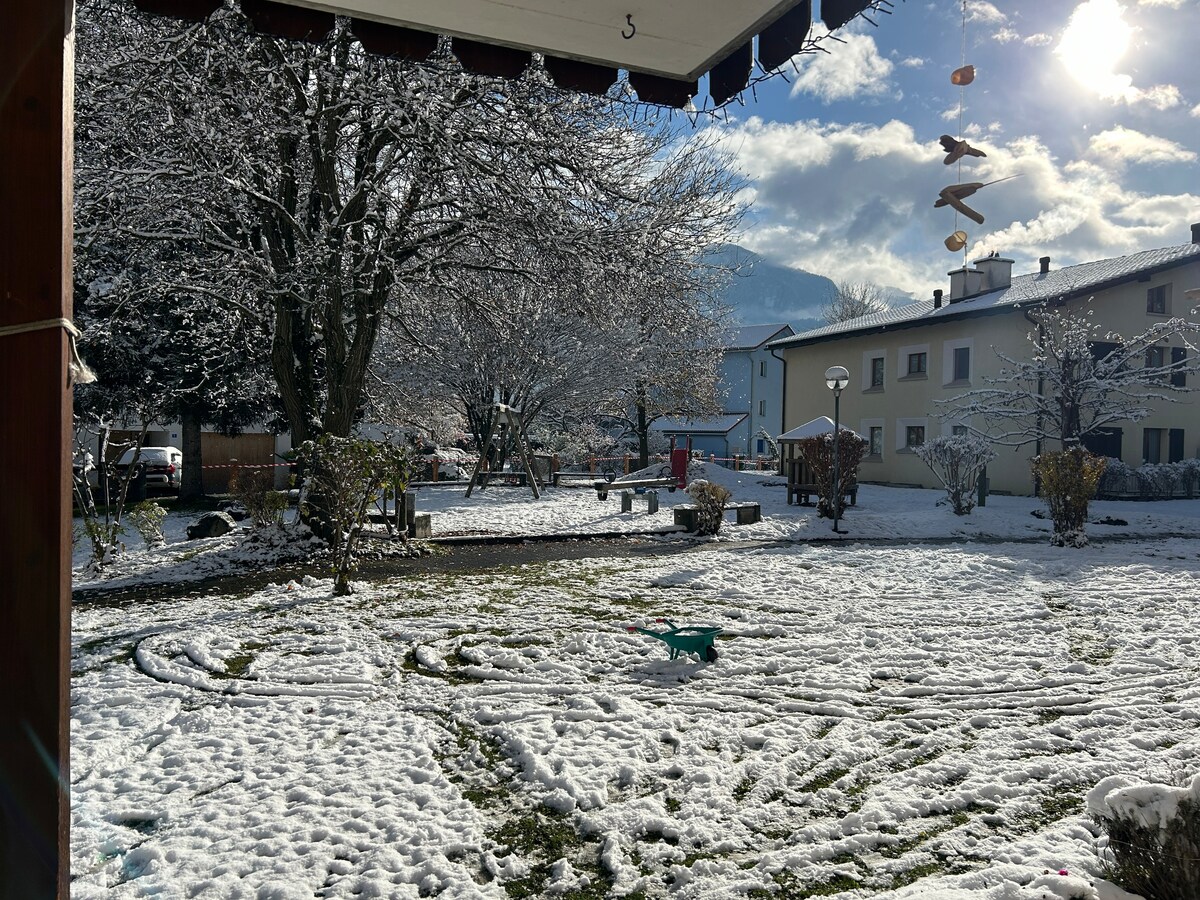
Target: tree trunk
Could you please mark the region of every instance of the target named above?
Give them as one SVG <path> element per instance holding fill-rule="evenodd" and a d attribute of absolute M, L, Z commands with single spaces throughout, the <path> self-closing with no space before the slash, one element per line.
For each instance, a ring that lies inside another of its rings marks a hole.
<path fill-rule="evenodd" d="M 644 383 L 639 383 L 636 389 L 636 421 L 635 430 L 638 438 L 639 458 L 639 469 L 644 469 L 649 466 L 648 430 L 646 389 Z"/>
<path fill-rule="evenodd" d="M 180 410 L 182 442 L 183 464 L 179 495 L 181 500 L 196 500 L 204 495 L 202 472 L 203 461 L 202 456 L 201 421 L 197 410 L 189 405 Z"/>

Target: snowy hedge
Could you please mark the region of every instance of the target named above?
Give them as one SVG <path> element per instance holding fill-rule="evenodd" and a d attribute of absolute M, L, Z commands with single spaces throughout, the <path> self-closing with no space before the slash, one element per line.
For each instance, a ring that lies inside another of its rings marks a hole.
<path fill-rule="evenodd" d="M 1200 896 L 1200 775 L 1193 778 L 1189 786 L 1182 788 L 1159 784 L 1135 783 L 1121 775 L 1103 779 L 1088 795 L 1088 810 L 1109 838 L 1102 852 L 1105 876 L 1125 889 L 1151 900 L 1194 900 Z"/>
<path fill-rule="evenodd" d="M 1190 458 L 1171 463 L 1144 464 L 1136 468 L 1128 466 L 1121 460 L 1110 457 L 1099 486 L 1098 495 L 1107 499 L 1135 496 L 1141 499 L 1151 500 L 1185 496 L 1191 498 L 1195 496 L 1197 483 L 1200 478 L 1200 459 Z"/>
<path fill-rule="evenodd" d="M 935 438 L 914 449 L 916 454 L 924 461 L 939 479 L 946 491 L 947 499 L 956 515 L 968 515 L 976 504 L 976 492 L 979 478 L 986 466 L 996 455 L 989 442 L 975 436 L 961 435 Z"/>

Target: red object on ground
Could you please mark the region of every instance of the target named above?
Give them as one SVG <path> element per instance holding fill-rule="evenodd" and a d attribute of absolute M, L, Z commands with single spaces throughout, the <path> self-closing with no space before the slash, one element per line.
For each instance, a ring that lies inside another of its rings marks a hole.
<path fill-rule="evenodd" d="M 677 480 L 677 487 L 681 489 L 686 488 L 687 484 L 687 473 L 688 453 L 686 449 L 680 448 L 676 448 L 671 451 L 671 475 Z"/>

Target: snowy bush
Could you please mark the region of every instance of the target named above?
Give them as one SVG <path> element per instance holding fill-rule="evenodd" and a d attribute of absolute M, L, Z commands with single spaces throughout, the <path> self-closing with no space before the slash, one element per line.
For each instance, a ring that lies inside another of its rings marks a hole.
<path fill-rule="evenodd" d="M 305 471 L 304 495 L 301 502 L 301 515 L 314 531 L 328 543 L 333 551 L 336 595 L 351 593 L 350 576 L 356 568 L 355 549 L 373 501 L 381 491 L 392 491 L 402 496 L 415 469 L 415 456 L 411 447 L 379 441 L 325 435 L 318 440 L 305 442 L 298 450 L 297 457 Z"/>
<path fill-rule="evenodd" d="M 797 454 L 812 471 L 818 490 L 818 517 L 834 518 L 833 497 L 837 497 L 839 519 L 845 509 L 845 495 L 856 482 L 858 467 L 866 451 L 868 441 L 850 430 L 841 428 L 838 441 L 838 490 L 834 490 L 833 459 L 834 440 L 832 432 L 800 440 L 797 444 Z"/>
<path fill-rule="evenodd" d="M 1181 471 L 1176 464 L 1145 464 L 1134 471 L 1139 483 L 1139 487 L 1143 494 L 1153 499 L 1169 499 L 1177 487 L 1182 487 L 1183 480 Z"/>
<path fill-rule="evenodd" d="M 287 494 L 273 490 L 273 476 L 269 470 L 259 469 L 240 469 L 235 472 L 230 484 L 231 493 L 243 507 L 255 528 L 282 524 L 284 512 L 287 506 Z"/>
<path fill-rule="evenodd" d="M 720 531 L 723 521 L 725 505 L 731 496 L 730 491 L 721 485 L 704 480 L 698 480 L 690 483 L 686 490 L 695 502 L 697 507 L 696 524 L 696 533 L 700 535 L 714 535 Z"/>
<path fill-rule="evenodd" d="M 1053 524 L 1052 546 L 1084 547 L 1088 543 L 1084 527 L 1087 519 L 1089 504 L 1096 494 L 1100 480 L 1105 468 L 1106 460 L 1081 448 L 1074 448 L 1069 450 L 1044 452 L 1032 460 L 1033 471 L 1040 481 Z"/>
<path fill-rule="evenodd" d="M 1101 782 L 1088 796 L 1089 810 L 1109 839 L 1104 858 L 1104 876 L 1114 883 L 1149 900 L 1193 900 L 1200 895 L 1200 776 L 1193 779 L 1189 787 L 1180 788 L 1159 784 L 1128 784 L 1126 779 L 1116 776 Z"/>
<path fill-rule="evenodd" d="M 947 499 L 956 515 L 968 515 L 976 505 L 976 492 L 979 478 L 986 466 L 997 455 L 988 442 L 978 437 L 964 435 L 935 438 L 916 448 L 915 452 L 929 467 L 939 479 L 946 491 Z"/>
<path fill-rule="evenodd" d="M 162 530 L 162 526 L 167 514 L 166 509 L 157 503 L 147 500 L 139 503 L 132 507 L 128 515 L 128 520 L 132 524 L 147 546 L 151 548 L 163 546 L 166 542 Z"/>

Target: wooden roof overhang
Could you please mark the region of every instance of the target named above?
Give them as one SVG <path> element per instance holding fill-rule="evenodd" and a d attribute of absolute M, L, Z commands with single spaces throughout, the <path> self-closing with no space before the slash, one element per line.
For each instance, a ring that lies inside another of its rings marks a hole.
<path fill-rule="evenodd" d="M 816 50 L 820 40 L 812 37 L 813 0 L 681 0 L 649 4 L 629 13 L 628 5 L 609 0 L 385 0 L 240 0 L 240 8 L 257 31 L 293 40 L 321 40 L 333 27 L 335 14 L 350 16 L 353 33 L 369 53 L 420 61 L 436 50 L 439 34 L 451 38 L 452 51 L 466 69 L 479 74 L 515 79 L 539 56 L 549 76 L 562 88 L 603 95 L 618 81 L 620 69 L 629 72 L 629 84 L 642 102 L 683 109 L 699 92 L 699 79 L 707 74 L 709 95 L 718 108 L 750 86 L 756 62 L 762 78 L 782 67 L 797 54 Z M 148 13 L 201 21 L 222 6 L 222 0 L 133 0 L 135 6 Z M 833 32 L 860 15 L 892 6 L 889 0 L 822 0 L 818 9 L 826 27 Z"/>

